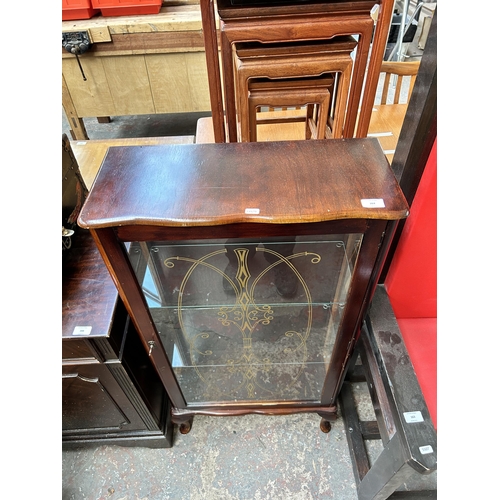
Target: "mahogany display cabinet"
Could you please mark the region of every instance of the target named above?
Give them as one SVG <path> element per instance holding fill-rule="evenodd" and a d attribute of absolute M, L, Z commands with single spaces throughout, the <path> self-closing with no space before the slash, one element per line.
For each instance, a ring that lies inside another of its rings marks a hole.
<path fill-rule="evenodd" d="M 347 367 L 397 222 L 408 215 L 408 206 L 376 138 L 333 140 L 153 146 L 110 147 L 79 217 L 79 225 L 91 232 L 131 318 L 172 402 L 172 421 L 180 426 L 181 433 L 189 432 L 195 414 L 213 415 L 272 414 L 315 412 L 321 417 L 321 429 L 327 433 L 336 417 L 336 402 Z"/>

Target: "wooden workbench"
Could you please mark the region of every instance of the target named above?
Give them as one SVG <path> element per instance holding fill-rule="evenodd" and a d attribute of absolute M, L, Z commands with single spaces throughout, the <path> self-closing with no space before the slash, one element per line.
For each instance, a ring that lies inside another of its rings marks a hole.
<path fill-rule="evenodd" d="M 157 15 L 105 17 L 99 15 L 87 20 L 69 21 L 62 22 L 62 32 L 87 31 L 92 43 L 90 49 L 79 57 L 87 80 L 85 81 L 75 56 L 62 49 L 62 104 L 70 125 L 72 139 L 88 139 L 82 117 L 106 117 L 126 115 L 211 111 L 199 0 L 166 0 Z"/>

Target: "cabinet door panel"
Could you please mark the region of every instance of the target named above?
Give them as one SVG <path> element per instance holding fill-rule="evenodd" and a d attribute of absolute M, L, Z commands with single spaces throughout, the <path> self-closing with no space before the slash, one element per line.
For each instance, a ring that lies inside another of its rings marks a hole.
<path fill-rule="evenodd" d="M 63 434 L 90 432 L 105 432 L 127 430 L 146 429 L 145 425 L 137 412 L 130 402 L 126 394 L 109 371 L 107 365 L 97 364 L 63 366 L 62 391 L 62 408 Z M 123 367 L 119 367 L 123 372 L 126 377 Z"/>

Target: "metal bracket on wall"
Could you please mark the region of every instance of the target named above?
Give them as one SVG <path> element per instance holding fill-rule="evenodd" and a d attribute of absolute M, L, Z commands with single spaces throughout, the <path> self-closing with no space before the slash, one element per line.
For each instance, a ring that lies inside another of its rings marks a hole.
<path fill-rule="evenodd" d="M 70 32 L 62 33 L 62 45 L 65 50 L 70 53 L 75 55 L 77 59 L 78 64 L 82 74 L 83 80 L 86 81 L 87 79 L 85 75 L 80 61 L 78 56 L 88 51 L 91 45 L 91 42 L 88 31 L 77 31 L 75 32 Z"/>

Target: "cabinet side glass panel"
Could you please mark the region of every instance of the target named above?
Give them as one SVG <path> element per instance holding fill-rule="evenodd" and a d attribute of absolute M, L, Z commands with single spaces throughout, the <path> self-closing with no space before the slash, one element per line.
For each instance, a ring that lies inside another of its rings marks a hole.
<path fill-rule="evenodd" d="M 346 301 L 352 274 L 361 244 L 362 234 L 303 236 L 293 238 L 268 238 L 264 241 L 245 239 L 215 240 L 200 240 L 185 242 L 131 242 L 129 255 L 156 327 L 188 405 L 194 406 L 215 403 L 247 403 L 296 401 L 319 403 L 324 380 Z"/>

